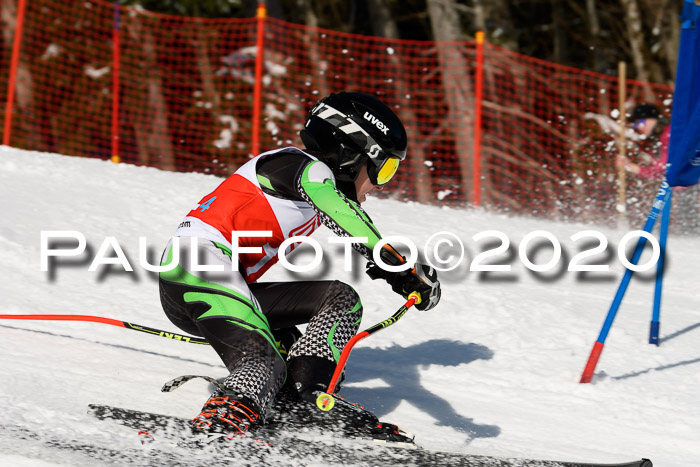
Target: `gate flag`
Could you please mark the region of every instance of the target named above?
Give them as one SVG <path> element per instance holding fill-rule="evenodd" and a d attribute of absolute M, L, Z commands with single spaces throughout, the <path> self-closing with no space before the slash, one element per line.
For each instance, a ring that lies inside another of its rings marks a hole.
<path fill-rule="evenodd" d="M 668 162 L 666 177 L 668 182 L 672 186 L 691 186 L 697 184 L 700 180 L 700 35 L 697 28 L 700 17 L 700 6 L 692 0 L 685 0 L 681 18 L 682 24 L 672 112 Z"/>

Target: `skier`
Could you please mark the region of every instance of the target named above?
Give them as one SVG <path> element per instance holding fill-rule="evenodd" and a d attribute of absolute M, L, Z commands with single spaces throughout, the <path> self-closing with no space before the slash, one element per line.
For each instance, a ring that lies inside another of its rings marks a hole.
<path fill-rule="evenodd" d="M 634 131 L 638 133 L 645 142 L 655 150 L 657 155 L 653 157 L 643 153 L 651 163 L 647 165 L 638 165 L 625 156 L 619 154 L 616 159 L 616 166 L 624 168 L 643 180 L 654 180 L 661 181 L 665 177 L 670 139 L 671 126 L 668 120 L 662 116 L 657 107 L 648 103 L 638 104 L 633 110 L 630 119 Z M 674 203 L 677 208 L 676 223 L 679 233 L 697 235 L 700 231 L 700 195 L 696 187 L 674 187 Z"/>
<path fill-rule="evenodd" d="M 165 248 L 161 264 L 170 264 L 174 255 L 174 238 L 179 240 L 179 266 L 159 276 L 160 299 L 168 319 L 186 332 L 207 338 L 230 372 L 223 382 L 226 391 L 217 390 L 205 403 L 201 413 L 193 419 L 193 431 L 241 434 L 259 429 L 283 383 L 297 401 L 314 401 L 330 382 L 342 349 L 357 331 L 363 313 L 360 298 L 352 287 L 339 281 L 257 282 L 277 260 L 278 247 L 288 237 L 311 234 L 322 223 L 339 236 L 367 238 L 363 243 L 352 244 L 354 249 L 369 260 L 367 272 L 373 279 L 383 278 L 404 298 L 414 291 L 421 295 L 417 309 L 429 310 L 438 303 L 441 293 L 435 270 L 421 263 L 400 272 L 389 272 L 372 262 L 372 250 L 382 237 L 360 205 L 368 194 L 388 184 L 406 154 L 407 138 L 403 125 L 393 111 L 373 96 L 360 93 L 342 92 L 325 97 L 312 108 L 300 135 L 305 149 L 290 147 L 265 152 L 250 160 L 207 195 L 187 215 Z M 389 245 L 382 246 L 380 255 L 385 263 L 394 266 L 405 264 L 405 258 Z M 334 411 L 359 412 L 359 407 L 339 400 Z M 242 253 L 232 260 L 232 245 L 242 248 L 258 247 L 258 253 Z M 254 237 L 245 233 L 252 231 L 270 231 L 269 237 Z M 226 272 L 216 274 L 198 269 L 225 268 Z M 301 337 L 295 325 L 309 323 Z M 187 261 L 194 252 L 198 255 L 197 264 Z M 364 413 L 349 416 L 366 420 Z"/>
<path fill-rule="evenodd" d="M 626 156 L 618 155 L 616 161 L 618 167 L 622 166 L 628 171 L 643 179 L 661 179 L 664 177 L 667 163 L 671 127 L 667 120 L 662 118 L 660 113 L 655 105 L 647 103 L 643 103 L 638 105 L 634 108 L 630 117 L 630 121 L 635 132 L 639 134 L 643 140 L 650 142 L 652 146 L 658 146 L 656 158 L 646 156 L 653 161 L 651 165 L 645 166 L 641 166 L 632 162 Z"/>

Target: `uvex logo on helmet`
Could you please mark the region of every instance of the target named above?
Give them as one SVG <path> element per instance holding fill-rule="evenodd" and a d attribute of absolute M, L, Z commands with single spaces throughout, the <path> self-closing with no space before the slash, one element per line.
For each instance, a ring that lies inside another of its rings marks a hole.
<path fill-rule="evenodd" d="M 379 129 L 383 134 L 387 135 L 389 130 L 389 128 L 381 121 L 369 112 L 365 112 L 364 114 L 364 118 L 369 121 Z"/>

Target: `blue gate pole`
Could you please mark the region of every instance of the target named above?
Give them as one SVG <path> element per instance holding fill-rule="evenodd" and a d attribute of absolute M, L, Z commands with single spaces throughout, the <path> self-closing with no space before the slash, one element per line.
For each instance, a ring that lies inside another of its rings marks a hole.
<path fill-rule="evenodd" d="M 581 377 L 580 383 L 587 383 L 591 382 L 595 368 L 603 349 L 606 339 L 630 281 L 634 271 L 631 269 L 626 269 L 611 305 L 602 328 L 589 356 L 588 360 Z M 671 196 L 671 189 L 665 179 L 660 187 L 648 217 L 643 228 L 644 231 L 651 233 L 655 223 Z M 646 237 L 640 237 L 630 261 L 631 264 L 637 264 L 645 246 L 646 242 Z"/>
<path fill-rule="evenodd" d="M 667 238 L 672 200 L 672 189 L 671 187 L 668 200 L 665 205 L 662 212 L 661 219 L 659 244 L 660 242 L 660 255 L 657 266 L 652 317 L 650 325 L 649 343 L 659 346 L 660 314 L 663 278 L 664 272 Z"/>

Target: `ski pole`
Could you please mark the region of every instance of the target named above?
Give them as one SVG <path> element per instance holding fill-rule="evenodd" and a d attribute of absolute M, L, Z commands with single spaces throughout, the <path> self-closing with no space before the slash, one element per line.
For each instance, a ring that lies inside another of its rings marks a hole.
<path fill-rule="evenodd" d="M 420 294 L 413 292 L 408 297 L 408 301 L 390 317 L 383 321 L 357 334 L 351 338 L 345 346 L 340 356 L 333 375 L 326 392 L 319 395 L 316 401 L 317 406 L 323 411 L 327 411 L 331 410 L 334 404 L 333 396 L 335 392 L 338 381 L 343 371 L 349 356 L 354 346 L 361 340 L 380 330 L 385 328 L 393 324 L 403 317 L 410 307 L 421 302 Z"/>
<path fill-rule="evenodd" d="M 0 319 L 31 320 L 64 321 L 75 321 L 96 322 L 115 326 L 146 333 L 174 340 L 182 341 L 196 344 L 209 345 L 208 341 L 202 338 L 173 333 L 115 319 L 86 315 L 52 315 L 48 314 L 30 315 L 14 315 L 0 314 Z"/>

